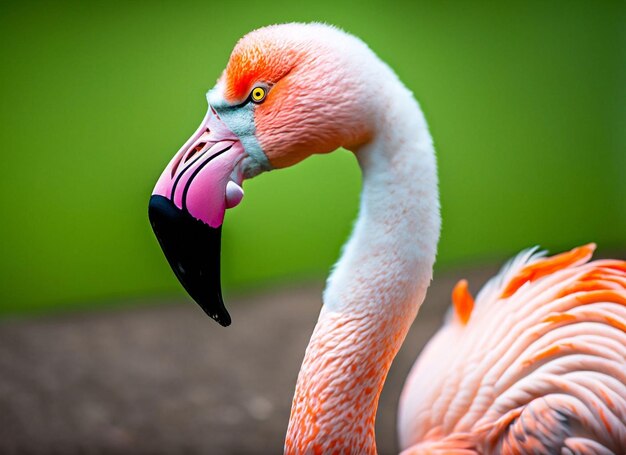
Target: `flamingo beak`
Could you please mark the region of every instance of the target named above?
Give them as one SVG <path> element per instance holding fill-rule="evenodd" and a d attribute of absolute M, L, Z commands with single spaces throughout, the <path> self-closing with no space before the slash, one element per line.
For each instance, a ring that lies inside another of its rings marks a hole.
<path fill-rule="evenodd" d="M 221 229 L 226 209 L 236 206 L 244 195 L 241 186 L 243 175 L 240 164 L 246 153 L 238 137 L 229 129 L 211 107 L 198 129 L 172 159 L 158 180 L 149 202 L 149 219 L 161 247 L 176 276 L 189 294 L 209 316 L 223 326 L 230 325 L 231 319 L 222 299 L 220 272 Z"/>

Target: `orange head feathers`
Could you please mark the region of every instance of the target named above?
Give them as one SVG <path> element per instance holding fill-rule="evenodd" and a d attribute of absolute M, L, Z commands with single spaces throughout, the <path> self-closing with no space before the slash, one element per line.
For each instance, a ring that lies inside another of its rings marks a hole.
<path fill-rule="evenodd" d="M 346 41 L 357 45 L 357 49 L 365 53 L 371 52 L 364 43 L 333 28 L 319 24 L 289 24 L 262 28 L 246 35 L 238 42 L 221 77 L 209 100 L 221 116 L 225 117 L 223 110 L 245 108 L 255 88 L 260 87 L 266 96 L 252 107 L 251 112 L 255 140 L 272 167 L 279 168 L 290 166 L 315 153 L 328 153 L 340 147 L 352 149 L 366 142 L 370 136 L 375 124 L 376 111 L 373 107 L 372 87 L 368 86 L 367 72 L 355 64 L 354 55 L 346 55 L 337 44 Z"/>

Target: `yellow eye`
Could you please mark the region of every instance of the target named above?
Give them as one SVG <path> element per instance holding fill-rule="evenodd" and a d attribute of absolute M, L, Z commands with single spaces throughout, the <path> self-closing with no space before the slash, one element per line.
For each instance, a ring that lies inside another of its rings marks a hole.
<path fill-rule="evenodd" d="M 266 92 L 265 88 L 261 87 L 256 87 L 252 90 L 251 95 L 251 100 L 256 103 L 260 103 L 264 100 L 266 96 Z"/>

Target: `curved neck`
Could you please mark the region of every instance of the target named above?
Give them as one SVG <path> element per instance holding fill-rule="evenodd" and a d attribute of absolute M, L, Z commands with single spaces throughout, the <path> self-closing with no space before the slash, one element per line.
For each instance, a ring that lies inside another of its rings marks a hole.
<path fill-rule="evenodd" d="M 328 281 L 322 310 L 305 355 L 298 379 L 285 446 L 285 453 L 376 452 L 374 428 L 378 399 L 388 371 L 425 296 L 432 274 L 440 228 L 436 165 L 432 141 L 420 109 L 408 90 L 399 84 L 388 97 L 397 101 L 394 108 L 382 114 L 374 140 L 355 151 L 364 176 L 360 212 L 353 233 Z"/>

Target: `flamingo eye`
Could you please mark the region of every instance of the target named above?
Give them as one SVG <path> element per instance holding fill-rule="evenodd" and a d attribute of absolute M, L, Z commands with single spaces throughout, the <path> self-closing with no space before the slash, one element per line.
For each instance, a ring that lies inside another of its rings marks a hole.
<path fill-rule="evenodd" d="M 267 93 L 265 88 L 261 87 L 256 87 L 252 90 L 251 95 L 251 100 L 256 103 L 261 103 L 265 98 Z"/>

